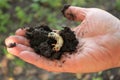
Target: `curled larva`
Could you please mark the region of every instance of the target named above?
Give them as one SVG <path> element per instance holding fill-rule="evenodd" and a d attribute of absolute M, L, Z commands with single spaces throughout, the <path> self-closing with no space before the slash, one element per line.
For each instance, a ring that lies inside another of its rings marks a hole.
<path fill-rule="evenodd" d="M 52 44 L 54 45 L 53 50 L 55 51 L 59 51 L 61 48 L 63 44 L 63 38 L 58 34 L 54 32 L 50 32 L 49 34 L 48 32 L 48 37 L 53 38 L 57 41 L 56 44 Z"/>

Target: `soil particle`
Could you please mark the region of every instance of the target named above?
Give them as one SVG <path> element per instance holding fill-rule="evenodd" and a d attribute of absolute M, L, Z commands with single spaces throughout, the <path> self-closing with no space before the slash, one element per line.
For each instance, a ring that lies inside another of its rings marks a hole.
<path fill-rule="evenodd" d="M 62 63 L 65 63 L 67 61 L 63 60 Z"/>
<path fill-rule="evenodd" d="M 7 45 L 8 48 L 12 48 L 16 46 L 16 43 L 9 43 L 11 44 Z"/>
<path fill-rule="evenodd" d="M 30 44 L 33 49 L 34 49 L 36 53 L 50 59 L 55 59 L 59 60 L 63 54 L 66 54 L 63 52 L 68 52 L 70 53 L 76 50 L 76 47 L 78 43 L 78 40 L 77 40 L 73 31 L 71 31 L 71 29 L 67 27 L 64 27 L 64 29 L 60 31 L 59 30 L 59 35 L 62 37 L 64 42 L 60 50 L 58 51 L 54 51 L 53 49 L 54 45 L 52 45 L 57 43 L 57 42 L 55 38 L 52 38 L 48 37 L 48 33 L 53 32 L 54 32 L 53 30 L 48 27 L 50 26 L 44 25 L 36 25 L 38 26 L 34 26 L 30 27 L 32 26 L 28 27 L 30 26 L 25 27 L 26 31 L 26 35 L 25 37 L 30 40 Z"/>

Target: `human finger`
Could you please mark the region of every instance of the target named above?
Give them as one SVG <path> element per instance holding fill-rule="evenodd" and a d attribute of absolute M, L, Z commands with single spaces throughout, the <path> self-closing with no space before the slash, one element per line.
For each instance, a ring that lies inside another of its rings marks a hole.
<path fill-rule="evenodd" d="M 89 9 L 85 8 L 78 7 L 67 5 L 66 4 L 62 10 L 63 15 L 70 20 L 79 21 L 83 21 L 84 20 L 86 16 L 89 11 Z"/>
<path fill-rule="evenodd" d="M 14 33 L 17 35 L 21 36 L 25 36 L 26 30 L 21 28 L 19 29 Z"/>
<path fill-rule="evenodd" d="M 7 51 L 12 54 L 16 56 L 20 56 L 18 55 L 23 51 L 27 51 L 34 52 L 34 50 L 30 47 L 20 44 L 18 44 L 16 43 L 14 47 L 9 47 L 11 48 L 7 47 Z"/>
<path fill-rule="evenodd" d="M 7 38 L 6 38 L 5 42 L 6 46 L 10 46 L 11 43 L 15 43 L 22 44 L 27 46 L 31 45 L 29 43 L 29 39 L 28 41 L 25 37 L 14 35 L 16 36 L 10 36 Z"/>

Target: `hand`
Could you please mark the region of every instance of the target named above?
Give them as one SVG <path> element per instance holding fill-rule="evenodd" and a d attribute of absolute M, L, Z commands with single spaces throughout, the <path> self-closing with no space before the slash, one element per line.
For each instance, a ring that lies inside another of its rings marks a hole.
<path fill-rule="evenodd" d="M 5 41 L 6 45 L 8 45 L 11 43 L 17 43 L 16 46 L 16 47 L 11 48 L 7 48 L 8 52 L 22 59 L 27 62 L 37 66 L 40 68 L 50 71 L 63 72 L 68 72 L 75 73 L 79 72 L 82 73 L 95 72 L 104 70 L 117 67 L 120 67 L 120 21 L 115 17 L 103 10 L 102 10 L 95 8 L 83 8 L 71 6 L 69 8 L 65 10 L 64 15 L 64 16 L 70 20 L 78 21 L 82 21 L 80 25 L 73 29 L 74 30 L 78 40 L 79 40 L 79 43 L 77 47 L 77 51 L 73 53 L 75 54 L 69 55 L 64 55 L 60 61 L 54 60 L 49 60 L 43 57 L 36 54 L 32 48 L 30 48 L 29 41 L 24 37 L 25 33 L 25 30 L 23 29 L 19 29 L 17 30 L 15 35 L 13 36 L 8 37 Z"/>

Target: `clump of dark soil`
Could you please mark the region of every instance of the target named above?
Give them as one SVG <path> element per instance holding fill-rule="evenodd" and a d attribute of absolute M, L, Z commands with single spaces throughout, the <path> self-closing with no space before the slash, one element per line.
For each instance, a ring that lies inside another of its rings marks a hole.
<path fill-rule="evenodd" d="M 53 32 L 54 32 L 53 30 L 48 27 L 50 26 L 44 25 L 39 25 L 35 26 L 31 26 L 33 27 L 29 26 L 25 27 L 26 31 L 27 31 L 26 34 L 26 38 L 30 40 L 30 44 L 33 49 L 34 49 L 36 53 L 50 59 L 57 59 L 59 60 L 63 54 L 66 54 L 63 52 L 69 52 L 71 53 L 76 50 L 76 47 L 78 43 L 78 40 L 77 40 L 73 31 L 71 31 L 71 29 L 67 27 L 64 27 L 63 30 L 59 31 L 59 35 L 62 37 L 64 42 L 62 47 L 61 47 L 59 51 L 54 51 L 53 49 L 54 45 L 52 45 L 57 43 L 57 42 L 55 38 L 52 38 L 48 37 L 48 33 Z"/>

